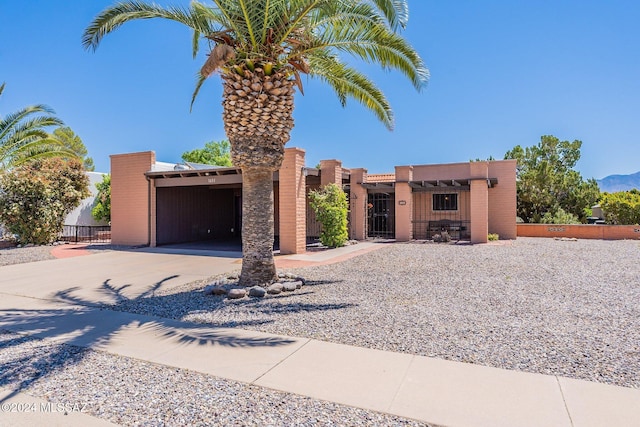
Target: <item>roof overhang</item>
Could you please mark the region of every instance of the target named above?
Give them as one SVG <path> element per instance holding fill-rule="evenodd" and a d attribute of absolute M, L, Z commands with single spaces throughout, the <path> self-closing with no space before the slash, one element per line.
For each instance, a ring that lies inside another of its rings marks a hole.
<path fill-rule="evenodd" d="M 449 190 L 469 190 L 471 185 L 471 181 L 475 181 L 475 179 L 452 179 L 450 180 L 434 180 L 412 181 L 409 182 L 409 186 L 415 191 L 426 191 Z M 486 181 L 489 189 L 498 184 L 498 178 L 487 178 Z"/>
<path fill-rule="evenodd" d="M 374 190 L 375 189 L 391 189 L 395 188 L 395 182 L 373 182 L 371 183 L 364 183 L 360 184 L 365 188 Z"/>
<path fill-rule="evenodd" d="M 148 179 L 154 180 L 155 187 L 199 186 L 229 184 L 242 184 L 242 176 L 241 169 L 233 167 L 223 168 L 217 167 L 209 169 L 193 169 L 165 171 L 150 171 L 145 174 Z M 275 173 L 274 180 L 278 179 Z"/>

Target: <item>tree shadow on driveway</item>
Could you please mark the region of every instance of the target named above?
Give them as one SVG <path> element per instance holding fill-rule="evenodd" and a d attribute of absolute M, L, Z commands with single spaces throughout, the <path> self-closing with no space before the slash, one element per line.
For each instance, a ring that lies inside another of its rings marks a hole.
<path fill-rule="evenodd" d="M 78 363 L 90 349 L 122 348 L 129 345 L 138 354 L 159 355 L 179 346 L 194 344 L 200 346 L 239 348 L 282 347 L 297 344 L 299 340 L 246 331 L 238 331 L 195 324 L 154 316 L 149 316 L 109 310 L 106 305 L 79 297 L 73 294 L 79 288 L 71 288 L 55 292 L 53 298 L 45 301 L 22 297 L 19 308 L 0 309 L 0 386 L 10 385 L 13 392 L 1 399 L 1 403 L 23 391 L 35 381 L 70 365 Z M 169 276 L 154 284 L 132 299 L 122 293 L 130 285 L 114 286 L 109 279 L 105 280 L 100 289 L 101 294 L 109 295 L 120 303 L 152 299 L 165 282 L 176 276 Z M 115 352 L 126 356 L 135 357 L 130 354 Z"/>

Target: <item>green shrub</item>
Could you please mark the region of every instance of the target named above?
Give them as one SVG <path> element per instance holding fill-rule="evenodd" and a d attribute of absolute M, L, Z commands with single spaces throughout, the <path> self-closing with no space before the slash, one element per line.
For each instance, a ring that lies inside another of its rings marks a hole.
<path fill-rule="evenodd" d="M 495 233 L 489 233 L 488 236 L 488 241 L 495 241 L 499 240 L 499 235 Z"/>
<path fill-rule="evenodd" d="M 323 245 L 333 248 L 343 246 L 348 239 L 347 222 L 348 205 L 345 192 L 337 185 L 332 183 L 317 191 L 309 192 L 310 204 L 316 215 L 317 220 L 322 224 L 322 228 L 320 240 Z"/>
<path fill-rule="evenodd" d="M 580 224 L 578 217 L 571 213 L 567 212 L 561 208 L 558 208 L 556 212 L 554 213 L 549 212 L 545 213 L 540 222 L 544 224 Z"/>
<path fill-rule="evenodd" d="M 80 161 L 74 160 L 65 161 L 59 158 L 51 158 L 42 160 L 35 160 L 15 168 L 0 175 L 0 222 L 4 224 L 8 231 L 16 236 L 19 243 L 44 244 L 54 242 L 62 231 L 64 219 L 69 212 L 79 205 L 82 199 L 89 196 L 88 186 L 89 180 Z"/>
<path fill-rule="evenodd" d="M 103 176 L 102 182 L 95 184 L 98 192 L 96 196 L 94 205 L 91 212 L 93 218 L 97 221 L 103 220 L 110 224 L 111 220 L 111 176 L 107 174 Z"/>
<path fill-rule="evenodd" d="M 636 189 L 612 193 L 604 193 L 600 202 L 600 206 L 602 209 L 607 223 L 622 225 L 631 225 L 640 224 L 640 191 Z"/>

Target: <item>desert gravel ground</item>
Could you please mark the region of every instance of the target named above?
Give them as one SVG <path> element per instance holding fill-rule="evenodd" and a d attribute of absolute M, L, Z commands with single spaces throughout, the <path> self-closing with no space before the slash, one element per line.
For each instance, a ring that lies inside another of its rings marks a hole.
<path fill-rule="evenodd" d="M 50 259 L 54 259 L 50 252 L 53 247 L 48 245 L 36 246 L 16 248 L 15 247 L 11 248 L 0 249 L 0 267 L 8 265 L 39 261 Z"/>
<path fill-rule="evenodd" d="M 134 359 L 33 338 L 0 329 L 0 386 L 46 399 L 54 404 L 64 404 L 92 415 L 124 426 L 316 426 L 389 426 L 428 427 L 428 424 L 387 414 L 347 406 L 245 384 L 187 370 L 154 364 Z M 0 249 L 0 266 L 52 259 L 49 246 Z M 104 244 L 89 250 L 96 252 L 113 249 Z M 0 426 L 4 424 L 0 412 Z"/>
<path fill-rule="evenodd" d="M 233 301 L 218 296 L 204 295 L 203 288 L 217 277 L 171 289 L 159 289 L 150 297 L 126 300 L 111 309 L 161 316 L 195 322 L 311 338 L 384 350 L 396 351 L 522 371 L 566 376 L 640 389 L 640 241 L 565 241 L 549 239 L 520 238 L 516 241 L 490 245 L 458 245 L 423 243 L 390 244 L 379 250 L 336 264 L 289 270 L 308 281 L 301 290 L 260 299 L 249 298 Z M 421 425 L 413 421 L 234 382 L 179 369 L 155 365 L 114 355 L 22 337 L 6 332 L 0 335 L 0 385 L 21 386 L 26 392 L 57 402 L 87 402 L 92 414 L 125 425 L 196 425 L 214 421 L 222 425 Z"/>
<path fill-rule="evenodd" d="M 640 241 L 563 240 L 520 238 L 513 242 L 496 245 L 454 245 L 426 243 L 390 244 L 385 248 L 336 264 L 304 268 L 290 271 L 306 278 L 308 284 L 299 291 L 261 299 L 248 298 L 232 301 L 200 292 L 206 282 L 197 282 L 165 292 L 159 290 L 154 297 L 124 301 L 116 309 L 229 327 L 236 327 L 278 334 L 311 338 L 357 346 L 408 353 L 521 371 L 558 375 L 640 389 Z"/>

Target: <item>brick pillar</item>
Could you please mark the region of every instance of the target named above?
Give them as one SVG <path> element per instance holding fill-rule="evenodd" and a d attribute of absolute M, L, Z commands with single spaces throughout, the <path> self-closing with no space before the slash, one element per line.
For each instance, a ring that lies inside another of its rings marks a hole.
<path fill-rule="evenodd" d="M 351 169 L 350 182 L 350 215 L 351 239 L 362 240 L 366 239 L 366 219 L 368 196 L 367 190 L 361 185 L 366 181 L 367 169 L 357 168 L 355 169 Z"/>
<path fill-rule="evenodd" d="M 303 173 L 303 168 L 305 164 L 305 150 L 297 148 L 286 148 L 284 160 L 279 173 L 279 214 L 280 248 L 281 254 L 296 254 L 306 252 L 306 201 L 305 182 L 306 178 Z"/>
<path fill-rule="evenodd" d="M 155 152 L 144 152 L 114 155 L 110 155 L 111 163 L 111 235 L 113 244 L 122 245 L 147 245 L 151 243 L 150 235 L 151 213 L 150 184 L 145 177 L 145 173 L 151 170 L 152 166 L 155 162 Z"/>
<path fill-rule="evenodd" d="M 488 240 L 488 185 L 487 181 L 488 177 L 488 162 L 470 162 L 470 172 L 471 180 L 470 184 L 471 238 L 471 243 L 486 243 Z"/>
<path fill-rule="evenodd" d="M 397 241 L 410 241 L 413 237 L 413 229 L 412 216 L 413 212 L 412 201 L 413 201 L 412 190 L 408 183 L 413 179 L 413 166 L 395 166 L 395 173 L 396 178 L 395 189 L 395 236 Z"/>
<path fill-rule="evenodd" d="M 320 166 L 321 186 L 323 187 L 331 183 L 335 183 L 342 188 L 342 162 L 338 160 L 333 159 L 331 160 L 320 160 Z"/>

